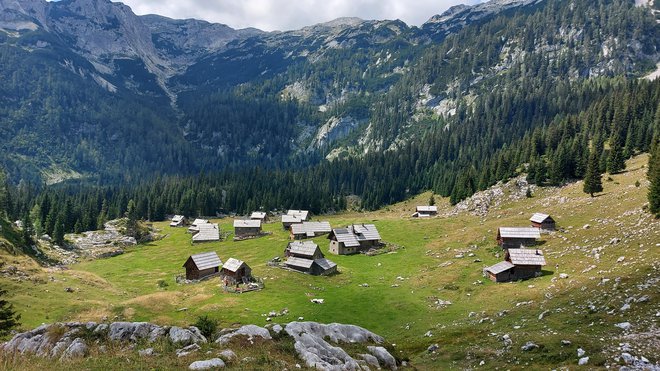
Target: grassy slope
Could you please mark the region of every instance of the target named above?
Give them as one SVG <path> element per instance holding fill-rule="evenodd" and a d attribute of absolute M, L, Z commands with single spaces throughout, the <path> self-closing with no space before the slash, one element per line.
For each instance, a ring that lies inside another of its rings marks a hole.
<path fill-rule="evenodd" d="M 331 277 L 314 277 L 268 267 L 265 262 L 282 252 L 288 237 L 277 222 L 265 227 L 274 234 L 255 240 L 192 245 L 184 229 L 171 229 L 164 223 L 156 224 L 169 235 L 160 241 L 134 248 L 119 257 L 80 263 L 64 271 L 44 271 L 20 257 L 1 257 L 32 271 L 32 280 L 19 282 L 0 277 L 0 283 L 14 294 L 11 299 L 21 313 L 25 328 L 51 321 L 116 319 L 143 320 L 166 324 L 190 324 L 202 313 L 220 319 L 222 327 L 240 323 L 266 324 L 263 314 L 288 308 L 290 314 L 273 320 L 284 323 L 302 316 L 307 320 L 358 324 L 382 335 L 396 345 L 401 357 L 410 357 L 419 368 L 476 366 L 483 359 L 488 367 L 518 368 L 527 365 L 577 364 L 576 347 L 585 348 L 593 366 L 612 360 L 602 352 L 620 341 L 612 324 L 629 319 L 642 333 L 644 324 L 635 318 L 648 318 L 659 297 L 657 285 L 643 292 L 651 296 L 650 303 L 635 305 L 624 315 L 602 309 L 619 309 L 627 296 L 639 295 L 635 285 L 658 275 L 660 233 L 659 222 L 642 213 L 630 213 L 646 203 L 645 155 L 628 162 L 629 172 L 612 176 L 614 181 L 604 183 L 604 194 L 592 199 L 581 192 L 581 182 L 558 189 L 542 189 L 531 199 L 505 203 L 484 218 L 467 215 L 418 221 L 406 217 L 418 202 L 424 203 L 429 194 L 370 214 L 344 214 L 328 217 L 334 227 L 354 222 L 375 222 L 385 240 L 405 247 L 395 253 L 373 256 L 327 256 L 338 264 L 341 274 Z M 549 264 L 543 277 L 523 282 L 500 284 L 482 282 L 481 268 L 499 261 L 493 237 L 499 225 L 526 225 L 531 212 L 548 211 L 567 232 L 545 235 L 543 248 Z M 266 290 L 239 295 L 222 293 L 218 279 L 194 285 L 179 285 L 173 282 L 188 254 L 215 250 L 223 261 L 230 257 L 243 258 L 266 283 Z M 533 352 L 520 352 L 520 346 L 530 339 L 543 347 Z M 509 333 L 514 343 L 510 350 L 504 351 L 499 335 Z M 436 299 L 450 300 L 453 304 L 439 310 L 432 303 Z M 432 355 L 425 352 L 427 345 L 438 343 L 441 349 Z M 599 309 L 594 314 L 585 309 L 590 299 Z M 222 230 L 230 230 L 231 220 L 219 220 Z M 598 262 L 590 250 L 603 246 Z M 319 238 L 315 241 L 327 252 L 327 239 Z M 312 297 L 326 299 L 322 306 L 309 302 Z M 573 346 L 560 347 L 560 339 L 572 340 Z M 608 244 L 613 236 L 623 239 L 618 245 Z M 598 286 L 601 277 L 613 279 L 609 283 Z M 657 362 L 657 355 L 650 352 L 642 354 Z M 544 320 L 538 320 L 539 313 L 551 310 Z M 559 272 L 568 273 L 569 279 L 557 279 Z M 166 288 L 158 288 L 159 279 L 170 284 Z M 77 289 L 74 293 L 65 293 L 65 286 Z M 624 263 L 616 263 L 618 256 L 626 256 Z M 429 330 L 434 334 L 430 339 L 422 335 Z M 581 272 L 593 264 L 598 266 L 585 273 Z M 464 258 L 454 258 L 460 252 L 467 252 Z M 638 179 L 643 184 L 638 188 L 633 185 Z M 650 228 L 633 234 L 648 224 Z M 532 304 L 515 306 L 531 300 Z M 616 277 L 622 280 L 615 288 Z"/>

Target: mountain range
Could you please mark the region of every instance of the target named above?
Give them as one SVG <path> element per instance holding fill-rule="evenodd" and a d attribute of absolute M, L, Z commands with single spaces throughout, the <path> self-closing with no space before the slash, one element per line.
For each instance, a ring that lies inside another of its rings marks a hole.
<path fill-rule="evenodd" d="M 132 180 L 150 174 L 185 174 L 246 166 L 283 167 L 311 165 L 329 159 L 359 156 L 369 152 L 394 151 L 437 127 L 446 130 L 461 124 L 461 111 L 498 86 L 509 84 L 513 71 L 537 62 L 545 74 L 549 81 L 575 81 L 602 78 L 638 78 L 652 72 L 660 59 L 656 5 L 621 1 L 602 1 L 599 9 L 585 1 L 521 0 L 495 0 L 473 6 L 458 5 L 416 27 L 397 20 L 368 20 L 345 18 L 286 32 L 266 32 L 251 28 L 238 30 L 196 19 L 177 20 L 155 15 L 138 16 L 126 5 L 105 0 L 0 0 L 0 73 L 2 77 L 0 117 L 0 162 L 14 180 L 36 180 L 54 183 L 71 178 L 100 177 L 101 181 Z"/>

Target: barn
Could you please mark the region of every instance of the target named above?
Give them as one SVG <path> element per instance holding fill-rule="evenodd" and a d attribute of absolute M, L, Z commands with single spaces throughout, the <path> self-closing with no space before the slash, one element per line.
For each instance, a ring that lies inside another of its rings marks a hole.
<path fill-rule="evenodd" d="M 377 229 L 374 224 L 360 224 L 358 225 L 353 225 L 343 228 L 333 229 L 328 238 L 330 241 L 330 252 L 334 254 L 341 255 L 355 254 L 360 252 L 369 250 L 371 248 L 379 246 L 381 238 Z"/>
<path fill-rule="evenodd" d="M 326 221 L 322 222 L 304 222 L 290 225 L 290 238 L 293 240 L 301 240 L 301 239 L 317 237 L 322 235 L 330 233 L 332 229 L 329 222 Z"/>
<path fill-rule="evenodd" d="M 234 220 L 233 226 L 234 226 L 235 237 L 251 237 L 258 236 L 262 231 L 261 220 Z"/>
<path fill-rule="evenodd" d="M 219 268 L 222 264 L 221 260 L 215 252 L 207 252 L 203 253 L 192 255 L 187 259 L 183 266 L 186 270 L 186 279 L 191 280 L 198 280 L 210 277 L 219 273 Z"/>
<path fill-rule="evenodd" d="M 518 248 L 535 245 L 540 237 L 540 233 L 538 228 L 528 227 L 499 227 L 496 239 L 499 245 L 504 249 L 513 248 Z"/>
<path fill-rule="evenodd" d="M 532 227 L 537 228 L 544 231 L 554 231 L 556 228 L 556 224 L 554 219 L 550 215 L 541 213 L 534 213 L 530 219 Z"/>
<path fill-rule="evenodd" d="M 250 215 L 250 219 L 253 220 L 259 220 L 263 223 L 269 222 L 268 221 L 268 214 L 265 212 L 255 211 Z"/>
<path fill-rule="evenodd" d="M 208 223 L 206 224 L 202 224 L 198 225 L 198 232 L 192 236 L 192 242 L 194 243 L 205 242 L 220 241 L 220 232 L 218 224 L 212 223 Z"/>
<path fill-rule="evenodd" d="M 233 258 L 229 258 L 223 266 L 221 271 L 225 282 L 231 283 L 231 284 L 248 282 L 252 278 L 251 269 L 246 263 L 240 260 Z"/>
<path fill-rule="evenodd" d="M 437 206 L 418 206 L 416 207 L 416 211 L 412 216 L 412 217 L 425 218 L 430 217 L 437 216 L 438 213 Z"/>
<path fill-rule="evenodd" d="M 185 216 L 181 215 L 174 215 L 169 226 L 172 227 L 183 227 L 185 224 Z"/>

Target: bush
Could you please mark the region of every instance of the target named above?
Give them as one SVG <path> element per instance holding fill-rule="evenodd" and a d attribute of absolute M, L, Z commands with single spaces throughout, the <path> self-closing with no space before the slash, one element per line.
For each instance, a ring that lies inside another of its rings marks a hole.
<path fill-rule="evenodd" d="M 165 288 L 169 286 L 169 285 L 165 280 L 161 279 L 159 280 L 158 280 L 157 284 L 159 288 Z"/>
<path fill-rule="evenodd" d="M 211 338 L 215 334 L 218 324 L 218 320 L 209 318 L 206 314 L 203 316 L 199 316 L 197 320 L 194 324 L 206 338 Z"/>

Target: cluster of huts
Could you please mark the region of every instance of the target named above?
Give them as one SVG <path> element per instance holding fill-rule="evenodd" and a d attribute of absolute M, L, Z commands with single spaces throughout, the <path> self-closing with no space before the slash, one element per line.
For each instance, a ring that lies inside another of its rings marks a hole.
<path fill-rule="evenodd" d="M 231 285 L 239 283 L 247 283 L 252 280 L 252 272 L 250 267 L 243 261 L 234 258 L 230 258 L 223 264 L 221 260 L 215 252 L 204 252 L 206 253 L 195 254 L 190 256 L 183 265 L 186 271 L 186 279 L 191 280 L 201 280 L 213 277 L 220 276 L 225 285 Z"/>
<path fill-rule="evenodd" d="M 292 270 L 313 275 L 329 275 L 337 272 L 337 265 L 333 262 L 325 258 L 318 245 L 312 241 L 295 241 L 289 242 L 284 252 L 286 259 L 284 263 L 285 267 Z"/>
<path fill-rule="evenodd" d="M 496 239 L 498 243 L 505 251 L 504 261 L 498 263 L 484 269 L 484 275 L 493 281 L 498 282 L 504 282 L 535 277 L 541 274 L 542 267 L 547 265 L 542 251 L 537 248 L 529 248 L 538 244 L 541 235 L 541 231 L 550 231 L 555 230 L 555 222 L 553 218 L 546 214 L 536 213 L 530 218 L 531 227 L 502 227 L 498 228 Z"/>
<path fill-rule="evenodd" d="M 206 219 L 196 219 L 188 226 L 188 231 L 192 236 L 192 242 L 194 243 L 218 241 L 220 240 L 220 229 L 217 223 L 210 223 L 210 221 Z M 187 224 L 187 219 L 181 215 L 175 215 L 170 223 L 170 227 L 185 227 Z"/>

